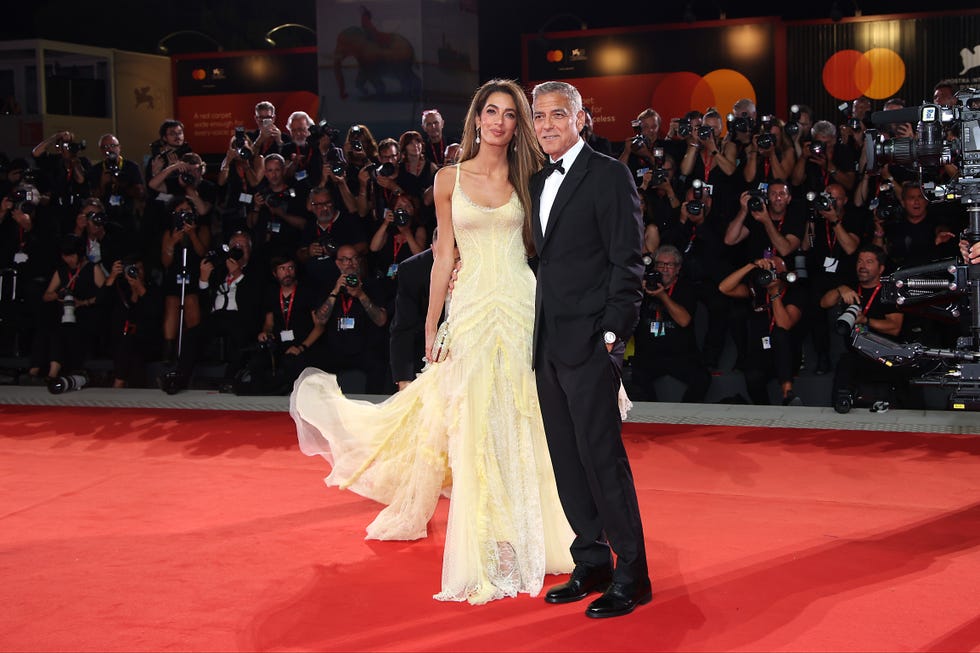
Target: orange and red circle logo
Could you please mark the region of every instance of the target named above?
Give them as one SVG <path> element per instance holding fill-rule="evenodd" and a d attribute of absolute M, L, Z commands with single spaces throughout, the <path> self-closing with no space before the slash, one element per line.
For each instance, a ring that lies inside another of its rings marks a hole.
<path fill-rule="evenodd" d="M 192 78 L 196 81 L 205 81 L 207 74 L 205 70 L 199 68 L 193 70 L 191 74 Z"/>
<path fill-rule="evenodd" d="M 905 64 L 901 57 L 893 50 L 886 48 L 874 48 L 862 53 L 855 50 L 841 50 L 832 55 L 824 65 L 822 76 L 824 87 L 830 95 L 841 100 L 852 100 L 862 95 L 878 100 L 890 98 L 901 88 L 905 81 Z"/>
<path fill-rule="evenodd" d="M 562 50 L 558 49 L 548 50 L 546 54 L 546 59 L 548 62 L 555 63 L 561 62 L 564 58 L 564 54 Z"/>
<path fill-rule="evenodd" d="M 752 84 L 743 74 L 731 69 L 719 69 L 710 72 L 702 77 L 692 72 L 677 72 L 664 75 L 653 90 L 650 106 L 655 107 L 664 119 L 663 131 L 667 128 L 666 123 L 669 117 L 682 116 L 693 108 L 703 112 L 708 107 L 716 107 L 724 117 L 738 100 L 745 98 L 756 102 L 756 93 Z"/>

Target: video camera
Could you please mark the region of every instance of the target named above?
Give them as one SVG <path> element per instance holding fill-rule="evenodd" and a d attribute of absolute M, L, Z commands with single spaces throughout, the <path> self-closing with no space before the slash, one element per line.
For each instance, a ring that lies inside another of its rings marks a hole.
<path fill-rule="evenodd" d="M 901 307 L 917 304 L 922 313 L 934 319 L 956 322 L 961 318 L 968 299 L 971 320 L 969 336 L 959 338 L 954 349 L 932 349 L 917 343 L 897 343 L 859 328 L 851 332 L 851 345 L 862 354 L 889 367 L 911 367 L 922 375 L 909 381 L 916 385 L 950 387 L 949 406 L 956 409 L 980 410 L 980 266 L 963 263 L 955 258 L 895 271 L 882 279 L 881 301 Z M 880 165 L 894 163 L 910 165 L 916 169 L 920 179 L 932 169 L 948 164 L 957 165 L 959 177 L 943 186 L 930 181 L 922 183 L 923 193 L 934 201 L 960 201 L 967 209 L 968 227 L 961 237 L 972 245 L 980 241 L 980 91 L 967 89 L 956 94 L 961 106 L 943 107 L 933 104 L 871 114 L 871 121 L 877 127 L 896 122 L 917 122 L 916 136 L 909 138 L 880 139 L 876 130 L 869 130 L 865 145 L 868 171 L 876 171 Z M 948 132 L 956 136 L 951 140 L 945 139 Z"/>

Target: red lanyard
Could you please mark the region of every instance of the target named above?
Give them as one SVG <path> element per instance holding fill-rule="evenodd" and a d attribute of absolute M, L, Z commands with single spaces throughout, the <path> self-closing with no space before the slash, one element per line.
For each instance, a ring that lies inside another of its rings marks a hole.
<path fill-rule="evenodd" d="M 341 297 L 341 301 L 342 309 L 344 317 L 348 317 L 351 308 L 353 304 L 353 298 L 346 295 Z"/>
<path fill-rule="evenodd" d="M 770 173 L 771 167 L 770 161 L 767 156 L 764 160 L 764 171 L 763 180 L 768 181 Z"/>
<path fill-rule="evenodd" d="M 825 221 L 825 226 L 827 238 L 828 248 L 828 253 L 832 252 L 837 242 L 837 237 L 836 233 L 830 226 L 829 221 Z"/>
<path fill-rule="evenodd" d="M 438 165 L 442 165 L 444 161 L 443 154 L 442 141 L 439 142 L 439 147 L 437 148 L 435 143 L 429 142 L 429 147 L 432 154 L 432 160 Z"/>
<path fill-rule="evenodd" d="M 702 154 L 702 159 L 705 170 L 704 173 L 704 177 L 706 180 L 713 165 L 714 155 L 709 154 L 706 149 Z"/>
<path fill-rule="evenodd" d="M 669 288 L 667 291 L 668 296 L 671 297 L 674 290 L 676 286 L 676 280 Z M 655 318 L 658 323 L 661 319 L 661 313 L 659 305 L 655 313 Z"/>
<path fill-rule="evenodd" d="M 296 302 L 295 303 L 296 290 L 290 295 L 288 300 L 282 289 L 280 289 L 279 298 L 281 312 L 284 320 L 284 328 L 288 331 L 291 318 L 291 314 Z"/>
<path fill-rule="evenodd" d="M 317 238 L 321 237 L 325 232 L 328 236 L 331 234 L 334 221 L 333 219 L 327 224 L 325 229 L 321 228 L 318 221 L 315 225 Z"/>
<path fill-rule="evenodd" d="M 881 288 L 880 282 L 876 287 L 874 291 L 863 309 L 863 313 L 866 315 L 871 304 L 879 292 Z M 861 297 L 863 289 L 859 287 L 859 299 L 864 299 Z"/>
<path fill-rule="evenodd" d="M 65 286 L 70 290 L 74 291 L 75 284 L 80 273 L 82 268 L 81 264 L 77 269 L 73 275 L 69 270 L 69 279 Z"/>
<path fill-rule="evenodd" d="M 397 263 L 399 253 L 401 249 L 405 244 L 407 240 L 404 236 L 400 234 L 396 234 L 393 238 L 393 257 L 392 261 Z"/>
<path fill-rule="evenodd" d="M 770 316 L 769 333 L 771 334 L 773 330 L 775 323 L 775 318 L 774 311 L 772 307 L 773 298 L 768 295 L 768 290 L 766 294 L 767 298 L 767 308 L 769 312 Z M 785 294 L 785 290 L 781 290 L 777 296 L 777 298 L 781 298 Z"/>

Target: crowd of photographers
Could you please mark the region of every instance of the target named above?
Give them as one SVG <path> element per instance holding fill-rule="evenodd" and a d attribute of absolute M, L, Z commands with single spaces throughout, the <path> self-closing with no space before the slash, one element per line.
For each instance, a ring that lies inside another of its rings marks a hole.
<path fill-rule="evenodd" d="M 4 355 L 28 357 L 30 368 L 21 381 L 61 388 L 93 358 L 114 361 L 107 382 L 117 387 L 160 385 L 170 393 L 189 386 L 198 363 L 213 359 L 225 365 L 222 389 L 240 393 L 287 393 L 298 373 L 308 364 L 341 374 L 356 371 L 368 393 L 387 393 L 411 380 L 422 364 L 418 312 L 423 313 L 435 226 L 431 186 L 438 167 L 455 162 L 459 146 L 443 136 L 444 121 L 437 110 L 424 111 L 419 130 L 377 140 L 367 125 L 354 124 L 344 133 L 297 110 L 280 123 L 271 102 L 255 106 L 255 129 L 236 128 L 215 175 L 185 140 L 181 122 L 166 120 L 149 152 L 135 152 L 132 160 L 112 133 L 99 139 L 95 161 L 71 132 L 57 132 L 34 147 L 33 160 L 5 161 L 0 183 L 0 325 Z M 730 338 L 752 403 L 770 404 L 770 388 L 783 404 L 800 404 L 793 381 L 805 366 L 817 374 L 837 372 L 833 398 L 852 392 L 868 366 L 832 345 L 837 317 L 889 336 L 942 347 L 959 334 L 959 324 L 940 324 L 881 303 L 879 278 L 890 270 L 955 254 L 964 216 L 959 205 L 926 202 L 918 171 L 893 161 L 868 172 L 864 144 L 873 105 L 864 97 L 842 106 L 840 115 L 819 119 L 803 104 L 792 105 L 787 121 L 759 112 L 750 100 L 663 120 L 652 107 L 638 113 L 634 138 L 617 145 L 595 135 L 588 119 L 582 136 L 597 150 L 620 158 L 633 172 L 644 213 L 644 298 L 627 379 L 633 400 L 656 400 L 656 379 L 667 375 L 684 383 L 683 401 L 704 401 Z M 945 106 L 955 102 L 950 83 L 938 84 L 933 101 Z M 913 124 L 891 123 L 890 136 L 911 136 Z M 167 363 L 159 378 L 145 378 L 148 361 Z M 930 173 L 940 178 L 956 176 L 956 169 L 946 165 Z M 802 361 L 804 338 L 812 341 L 811 356 Z M 882 109 L 904 106 L 894 97 Z"/>

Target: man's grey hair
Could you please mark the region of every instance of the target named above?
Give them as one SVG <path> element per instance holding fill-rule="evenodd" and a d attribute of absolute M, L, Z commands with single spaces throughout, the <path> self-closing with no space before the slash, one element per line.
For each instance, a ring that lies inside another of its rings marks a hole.
<path fill-rule="evenodd" d="M 267 101 L 261 101 L 255 105 L 255 114 L 257 115 L 259 111 L 266 110 L 270 110 L 274 116 L 276 112 L 275 107 L 271 102 Z"/>
<path fill-rule="evenodd" d="M 733 107 L 733 112 L 736 116 L 740 116 L 744 114 L 749 115 L 756 115 L 756 106 L 754 102 L 747 98 L 742 98 L 735 103 Z"/>
<path fill-rule="evenodd" d="M 548 81 L 535 86 L 532 92 L 532 102 L 536 102 L 539 96 L 544 94 L 557 93 L 565 97 L 571 107 L 573 115 L 577 115 L 582 109 L 582 100 L 581 95 L 575 87 L 565 82 L 557 81 Z"/>
<path fill-rule="evenodd" d="M 837 132 L 835 125 L 827 120 L 822 120 L 815 122 L 811 129 L 811 134 L 815 137 L 819 136 L 831 139 L 836 138 Z"/>
<path fill-rule="evenodd" d="M 669 256 L 679 268 L 683 262 L 683 256 L 679 249 L 672 245 L 662 245 L 655 251 L 654 256 L 655 261 L 659 256 L 664 255 Z"/>
<path fill-rule="evenodd" d="M 290 114 L 286 122 L 287 129 L 291 131 L 290 125 L 291 125 L 294 119 L 301 117 L 305 119 L 307 123 L 307 127 L 311 127 L 314 123 L 313 119 L 304 111 L 295 111 Z"/>

